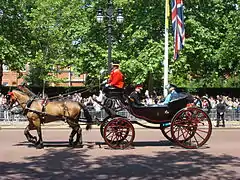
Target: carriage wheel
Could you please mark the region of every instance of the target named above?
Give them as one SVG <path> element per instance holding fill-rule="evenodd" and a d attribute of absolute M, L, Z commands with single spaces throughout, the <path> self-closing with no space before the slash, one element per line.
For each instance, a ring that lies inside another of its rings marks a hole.
<path fill-rule="evenodd" d="M 114 149 L 124 149 L 128 147 L 133 143 L 135 136 L 135 131 L 133 126 L 130 121 L 129 121 L 125 118 L 118 117 L 120 118 L 116 118 L 107 123 L 104 129 L 104 139 L 107 145 Z"/>
<path fill-rule="evenodd" d="M 175 142 L 174 141 L 171 134 L 171 130 L 170 126 L 171 128 L 170 124 L 166 126 L 161 125 L 160 128 L 162 133 L 166 138 L 167 139 L 171 142 Z"/>
<path fill-rule="evenodd" d="M 109 116 L 107 117 L 101 122 L 100 127 L 100 133 L 102 137 L 103 139 L 104 137 L 104 129 L 107 123 L 113 119 Z M 116 115 L 116 117 L 121 117 L 123 116 Z"/>
<path fill-rule="evenodd" d="M 206 143 L 210 137 L 211 135 L 212 130 L 212 126 L 211 121 L 207 114 L 202 110 L 198 108 L 187 108 L 182 110 L 181 110 L 174 116 L 172 121 L 171 124 L 171 133 L 172 137 L 177 144 L 185 148 L 190 149 L 195 149 L 200 147 Z"/>
<path fill-rule="evenodd" d="M 113 104 L 113 100 L 109 98 L 108 98 L 104 101 L 104 105 L 109 108 L 112 108 Z"/>
<path fill-rule="evenodd" d="M 120 99 L 117 98 L 119 97 L 110 97 L 112 98 L 108 98 L 104 101 L 104 105 L 109 108 L 117 112 L 123 110 L 124 108 L 124 106 Z"/>

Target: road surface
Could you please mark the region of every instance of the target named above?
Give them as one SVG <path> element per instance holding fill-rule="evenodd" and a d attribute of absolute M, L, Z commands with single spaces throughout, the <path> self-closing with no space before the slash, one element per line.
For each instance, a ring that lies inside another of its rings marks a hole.
<path fill-rule="evenodd" d="M 70 130 L 63 129 L 59 130 L 55 129 L 44 129 L 43 134 L 45 149 L 36 150 L 30 143 L 26 142 L 23 130 L 16 129 L 8 130 L 1 129 L 0 132 L 0 180 L 13 180 L 18 179 L 25 180 L 63 180 L 68 179 L 86 180 L 90 179 L 105 180 L 117 179 L 118 180 L 175 180 L 179 179 L 184 180 L 204 180 L 219 179 L 240 180 L 240 129 L 214 129 L 211 138 L 204 147 L 196 150 L 189 150 L 181 148 L 167 141 L 160 132 L 159 130 L 145 129 L 137 129 L 134 147 L 126 150 L 113 150 L 109 148 L 104 144 L 99 132 L 97 129 L 83 132 L 84 148 L 69 148 L 67 142 Z"/>

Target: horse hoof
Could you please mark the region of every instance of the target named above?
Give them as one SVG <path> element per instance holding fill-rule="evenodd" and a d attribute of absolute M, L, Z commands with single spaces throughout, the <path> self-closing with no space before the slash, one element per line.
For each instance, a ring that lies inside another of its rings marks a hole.
<path fill-rule="evenodd" d="M 74 146 L 73 140 L 69 140 L 69 145 L 70 147 Z"/>
<path fill-rule="evenodd" d="M 39 141 L 35 141 L 35 145 L 37 146 L 41 144 L 40 143 Z"/>
<path fill-rule="evenodd" d="M 75 141 L 73 142 L 71 147 L 78 147 L 82 148 L 83 147 L 82 143 L 78 142 L 79 141 Z"/>
<path fill-rule="evenodd" d="M 37 137 L 35 136 L 31 138 L 28 140 L 28 141 L 36 145 L 37 141 Z"/>
<path fill-rule="evenodd" d="M 40 145 L 39 143 L 36 147 L 36 149 L 43 149 L 44 147 L 42 143 Z"/>
<path fill-rule="evenodd" d="M 37 137 L 35 135 L 33 138 L 36 143 L 37 141 Z"/>

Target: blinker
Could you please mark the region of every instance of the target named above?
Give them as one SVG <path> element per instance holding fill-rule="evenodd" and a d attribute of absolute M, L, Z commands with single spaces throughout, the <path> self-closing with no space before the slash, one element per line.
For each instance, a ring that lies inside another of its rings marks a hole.
<path fill-rule="evenodd" d="M 8 92 L 8 95 L 13 96 L 14 95 L 13 92 Z"/>

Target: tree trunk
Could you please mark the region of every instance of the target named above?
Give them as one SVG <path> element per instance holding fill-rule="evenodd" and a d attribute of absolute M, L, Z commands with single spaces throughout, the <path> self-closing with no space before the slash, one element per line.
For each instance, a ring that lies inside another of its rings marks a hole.
<path fill-rule="evenodd" d="M 3 62 L 4 61 L 0 60 L 0 87 L 2 87 L 2 83 L 3 71 Z"/>
<path fill-rule="evenodd" d="M 153 90 L 153 76 L 151 72 L 149 72 L 148 75 L 148 89 L 150 94 L 152 94 Z"/>

